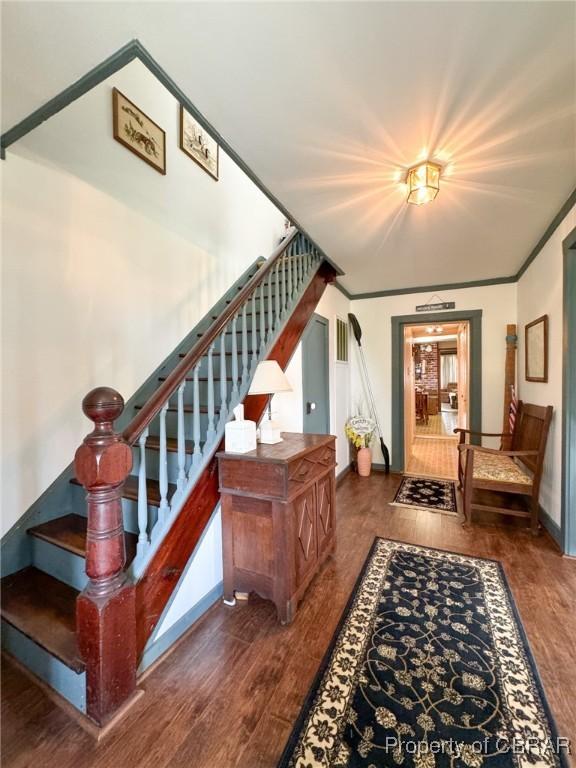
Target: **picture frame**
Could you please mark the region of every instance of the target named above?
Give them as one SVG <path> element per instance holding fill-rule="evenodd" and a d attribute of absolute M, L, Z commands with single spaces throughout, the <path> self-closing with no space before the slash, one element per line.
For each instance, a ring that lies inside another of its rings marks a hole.
<path fill-rule="evenodd" d="M 117 88 L 113 88 L 112 94 L 113 104 L 113 138 L 161 174 L 166 176 L 166 134 L 164 130 L 122 93 Z"/>
<path fill-rule="evenodd" d="M 548 381 L 548 315 L 543 315 L 525 326 L 525 381 L 538 382 L 544 383 Z"/>
<path fill-rule="evenodd" d="M 186 109 L 180 104 L 180 149 L 209 174 L 217 182 L 219 178 L 219 146 L 216 141 Z"/>

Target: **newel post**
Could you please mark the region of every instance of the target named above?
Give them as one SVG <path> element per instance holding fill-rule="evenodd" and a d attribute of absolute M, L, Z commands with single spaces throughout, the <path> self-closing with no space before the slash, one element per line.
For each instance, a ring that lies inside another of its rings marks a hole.
<path fill-rule="evenodd" d="M 82 401 L 83 413 L 94 422 L 94 429 L 84 440 L 74 456 L 76 477 L 86 489 L 88 517 L 86 551 L 86 572 L 90 580 L 76 602 L 78 648 L 86 666 L 87 715 L 101 726 L 135 692 L 137 659 L 136 650 L 135 588 L 126 579 L 125 568 L 126 560 L 121 498 L 123 484 L 132 467 L 132 449 L 114 429 L 114 422 L 124 410 L 124 401 L 120 394 L 111 388 L 101 387 L 88 393 Z"/>

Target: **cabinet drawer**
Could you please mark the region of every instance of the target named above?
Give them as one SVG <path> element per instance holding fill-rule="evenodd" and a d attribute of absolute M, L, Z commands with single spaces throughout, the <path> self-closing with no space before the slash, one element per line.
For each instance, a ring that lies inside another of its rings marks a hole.
<path fill-rule="evenodd" d="M 295 460 L 288 465 L 288 496 L 300 492 L 303 486 L 314 480 L 331 468 L 335 467 L 335 446 L 333 441 L 331 444 L 323 446 L 307 454 L 303 457 Z"/>

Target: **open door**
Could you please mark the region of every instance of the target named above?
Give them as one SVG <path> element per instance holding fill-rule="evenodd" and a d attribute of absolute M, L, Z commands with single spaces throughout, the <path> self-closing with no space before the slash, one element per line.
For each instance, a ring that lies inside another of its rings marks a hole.
<path fill-rule="evenodd" d="M 411 328 L 405 327 L 404 332 L 404 352 L 403 356 L 404 364 L 404 467 L 407 468 L 410 460 L 414 438 L 415 422 L 415 382 L 412 333 Z"/>
<path fill-rule="evenodd" d="M 458 413 L 457 424 L 459 428 L 467 429 L 469 422 L 469 366 L 470 362 L 469 325 L 468 323 L 460 323 L 458 327 L 457 353 L 458 373 Z"/>

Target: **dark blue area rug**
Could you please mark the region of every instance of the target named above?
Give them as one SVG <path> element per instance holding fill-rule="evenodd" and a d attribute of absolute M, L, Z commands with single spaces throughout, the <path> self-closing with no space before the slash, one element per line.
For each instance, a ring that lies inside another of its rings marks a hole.
<path fill-rule="evenodd" d="M 393 506 L 421 509 L 428 511 L 454 515 L 458 515 L 455 488 L 455 483 L 450 480 L 445 480 L 415 477 L 406 476 L 402 480 L 392 503 Z"/>
<path fill-rule="evenodd" d="M 410 768 L 542 768 L 565 766 L 564 740 L 558 737 L 530 651 L 500 563 L 382 539 L 376 539 L 280 763 L 280 768 L 375 768 L 383 765 Z"/>

